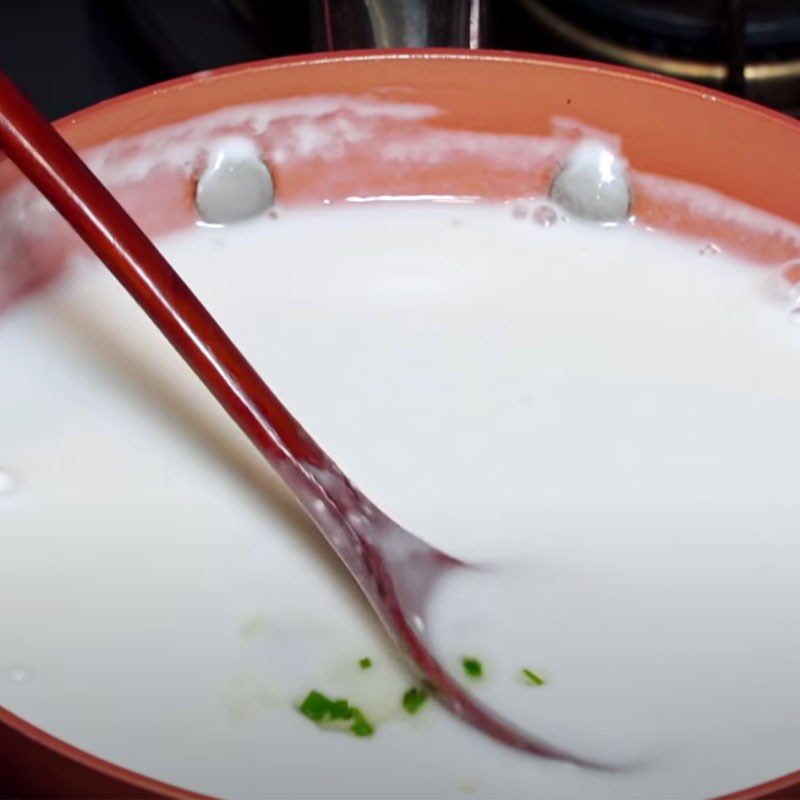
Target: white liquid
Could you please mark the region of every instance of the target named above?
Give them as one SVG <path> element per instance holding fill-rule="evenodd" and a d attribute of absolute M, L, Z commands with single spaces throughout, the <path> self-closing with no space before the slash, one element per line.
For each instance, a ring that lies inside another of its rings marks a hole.
<path fill-rule="evenodd" d="M 491 742 L 429 702 L 415 717 L 404 714 L 399 701 L 410 682 L 346 575 L 247 442 L 108 274 L 90 265 L 0 318 L 0 351 L 8 375 L 0 396 L 3 466 L 26 477 L 23 489 L 0 503 L 0 660 L 36 679 L 0 681 L 0 704 L 71 743 L 148 775 L 210 794 L 241 797 L 501 797 L 546 800 L 705 798 L 767 780 L 800 767 L 800 590 L 798 583 L 797 409 L 800 405 L 800 332 L 787 321 L 791 302 L 775 290 L 768 271 L 682 241 L 624 226 L 609 230 L 560 221 L 547 227 L 500 209 L 438 205 L 294 212 L 224 230 L 198 230 L 163 241 L 164 251 L 292 411 L 362 488 L 394 518 L 438 547 L 470 561 L 513 564 L 503 591 L 450 584 L 436 601 L 432 635 L 456 670 L 463 655 L 481 657 L 488 674 L 475 690 L 524 719 L 533 732 L 582 755 L 636 762 L 638 768 L 608 775 L 524 756 Z M 371 740 L 317 729 L 293 708 L 311 688 L 351 700 L 377 725 Z M 522 666 L 544 674 L 544 687 L 520 681 Z M 375 666 L 363 672 L 356 662 L 366 655 Z"/>

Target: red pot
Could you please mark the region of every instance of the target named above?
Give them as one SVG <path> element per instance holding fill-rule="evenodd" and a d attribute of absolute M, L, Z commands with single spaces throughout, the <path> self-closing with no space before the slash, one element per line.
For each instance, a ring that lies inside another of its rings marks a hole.
<path fill-rule="evenodd" d="M 192 180 L 198 159 L 178 165 L 161 161 L 158 142 L 143 145 L 135 136 L 231 106 L 310 95 L 365 96 L 434 106 L 442 112 L 426 124 L 437 129 L 551 135 L 553 117 L 572 117 L 584 124 L 620 136 L 624 153 L 638 173 L 654 173 L 702 185 L 800 224 L 797 187 L 800 183 L 800 124 L 769 110 L 692 86 L 629 71 L 563 59 L 495 53 L 420 50 L 303 57 L 243 65 L 180 79 L 105 102 L 61 121 L 59 128 L 81 150 L 121 138 L 132 145 L 117 152 L 120 163 L 136 154 L 150 159 L 154 168 L 136 179 L 106 178 L 118 196 L 149 233 L 160 233 L 193 223 Z M 495 199 L 542 193 L 553 173 L 554 156 L 513 169 L 474 161 L 472 156 L 459 152 L 446 162 L 418 163 L 403 169 L 351 147 L 334 163 L 323 165 L 314 157 L 272 165 L 282 204 L 336 201 L 355 195 L 472 195 Z M 75 798 L 198 797 L 191 793 L 135 774 L 71 747 L 0 708 L 0 781 L 10 780 L 15 796 Z M 754 236 L 730 222 L 697 217 L 678 200 L 652 196 L 648 182 L 635 176 L 636 216 L 648 224 L 703 235 L 757 260 L 774 262 L 794 254 L 780 236 Z M 0 250 L 0 269 L 7 276 L 4 303 L 54 274 L 77 241 L 52 217 L 34 232 L 18 230 L 0 216 L 0 235 L 13 245 Z M 727 800 L 800 798 L 799 772 L 729 796 Z M 21 187 L 19 174 L 6 162 L 0 162 L 0 202 Z M 392 137 L 391 125 L 373 130 L 372 137 Z M 279 133 L 265 134 L 261 144 L 268 148 Z M 112 167 L 97 167 L 102 178 Z"/>

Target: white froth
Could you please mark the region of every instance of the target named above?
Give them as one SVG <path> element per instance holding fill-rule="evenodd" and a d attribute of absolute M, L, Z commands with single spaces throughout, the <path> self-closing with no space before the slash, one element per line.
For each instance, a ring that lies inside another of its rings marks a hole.
<path fill-rule="evenodd" d="M 345 155 L 356 150 L 365 158 L 408 165 L 436 165 L 464 159 L 479 173 L 484 169 L 524 173 L 529 164 L 533 174 L 541 164 L 566 163 L 578 140 L 577 154 L 595 148 L 613 154 L 612 172 L 625 168 L 619 137 L 590 127 L 575 119 L 554 116 L 551 134 L 509 134 L 441 128 L 442 111 L 432 105 L 389 101 L 370 96 L 318 95 L 230 107 L 83 151 L 82 155 L 96 174 L 114 190 L 147 178 L 156 169 L 178 169 L 189 183 L 198 167 L 224 140 L 237 135 L 269 144 L 260 157 L 276 168 L 295 168 L 310 160 L 334 164 Z M 662 198 L 689 210 L 694 218 L 731 221 L 742 231 L 742 239 L 775 234 L 800 247 L 800 233 L 796 225 L 706 189 L 679 180 L 641 173 L 633 164 L 629 175 L 650 199 Z M 33 188 L 24 183 L 0 196 L 0 264 L 10 261 L 18 241 L 53 224 L 54 212 Z M 579 214 L 619 219 L 637 208 L 628 208 L 622 182 L 615 179 L 605 183 L 598 178 L 597 159 L 579 158 L 573 165 L 578 170 L 572 188 L 556 199 L 567 207 L 576 200 Z M 0 272 L 0 303 L 4 295 L 3 277 Z M 443 189 L 442 198 L 453 198 Z M 593 162 L 595 169 L 584 169 Z"/>
<path fill-rule="evenodd" d="M 7 469 L 0 468 L 0 495 L 9 494 L 13 492 L 18 487 L 18 480 L 17 476 Z"/>

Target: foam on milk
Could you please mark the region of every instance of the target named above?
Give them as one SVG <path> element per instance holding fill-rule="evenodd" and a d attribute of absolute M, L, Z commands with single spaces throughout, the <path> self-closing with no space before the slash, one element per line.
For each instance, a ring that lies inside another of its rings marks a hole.
<path fill-rule="evenodd" d="M 161 240 L 162 249 L 281 398 L 364 491 L 403 525 L 456 557 L 509 570 L 501 585 L 451 582 L 434 601 L 430 635 L 455 671 L 466 653 L 481 658 L 488 674 L 475 690 L 543 737 L 585 755 L 636 764 L 633 769 L 607 775 L 524 756 L 493 743 L 430 703 L 412 719 L 399 703 L 412 681 L 340 566 L 261 459 L 112 278 L 94 264 L 80 264 L 65 280 L 0 318 L 0 347 L 16 378 L 0 394 L 0 418 L 16 420 L 3 437 L 3 461 L 27 478 L 18 503 L 0 503 L 0 607 L 15 610 L 2 624 L 3 661 L 35 672 L 35 681 L 0 681 L 0 703 L 36 725 L 104 758 L 197 791 L 226 796 L 460 797 L 543 797 L 558 800 L 716 796 L 794 770 L 800 745 L 797 556 L 793 431 L 800 394 L 800 337 L 787 318 L 793 300 L 769 288 L 776 274 L 688 242 L 625 224 L 606 229 L 566 220 L 539 225 L 534 204 L 520 218 L 508 206 L 374 204 L 287 213 L 221 230 L 199 229 Z M 318 730 L 294 708 L 311 687 L 352 700 L 378 725 L 370 741 Z M 543 672 L 548 682 L 535 688 L 518 681 L 522 666 Z M 366 655 L 375 668 L 357 668 Z"/>
<path fill-rule="evenodd" d="M 0 496 L 11 494 L 18 486 L 18 478 L 9 470 L 0 468 Z"/>

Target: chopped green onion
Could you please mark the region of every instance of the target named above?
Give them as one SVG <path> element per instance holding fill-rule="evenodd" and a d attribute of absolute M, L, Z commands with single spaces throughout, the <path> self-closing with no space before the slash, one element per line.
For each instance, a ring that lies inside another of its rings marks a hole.
<path fill-rule="evenodd" d="M 332 720 L 346 720 L 352 718 L 353 712 L 346 700 L 340 699 L 341 700 L 331 701 L 329 708 L 329 713 Z"/>
<path fill-rule="evenodd" d="M 318 691 L 311 690 L 299 708 L 299 711 L 310 719 L 316 722 L 321 722 L 330 711 L 331 701 Z"/>
<path fill-rule="evenodd" d="M 428 696 L 427 691 L 423 688 L 412 687 L 405 692 L 402 699 L 402 705 L 409 714 L 416 714 L 426 701 Z"/>
<path fill-rule="evenodd" d="M 365 670 L 371 668 L 372 662 L 370 658 L 366 657 L 359 660 L 359 665 L 362 670 Z"/>
<path fill-rule="evenodd" d="M 462 660 L 462 665 L 464 670 L 467 675 L 473 678 L 481 678 L 483 675 L 483 665 L 478 659 L 470 657 L 464 657 Z"/>
<path fill-rule="evenodd" d="M 538 673 L 531 670 L 527 668 L 523 668 L 521 671 L 522 673 L 529 681 L 535 685 L 540 686 L 544 685 L 546 682 L 545 678 Z"/>
<path fill-rule="evenodd" d="M 332 722 L 344 720 L 352 720 L 349 730 L 354 735 L 360 737 L 371 736 L 374 732 L 374 727 L 365 717 L 362 711 L 356 707 L 350 705 L 348 701 L 344 699 L 332 700 L 316 690 L 311 690 L 297 710 L 316 723 L 321 725 L 329 720 Z"/>
<path fill-rule="evenodd" d="M 371 736 L 374 732 L 374 726 L 368 722 L 361 711 L 357 708 L 352 708 L 352 716 L 354 720 L 350 730 L 356 737 L 366 737 Z"/>

